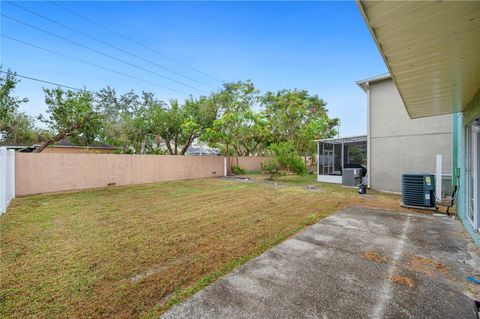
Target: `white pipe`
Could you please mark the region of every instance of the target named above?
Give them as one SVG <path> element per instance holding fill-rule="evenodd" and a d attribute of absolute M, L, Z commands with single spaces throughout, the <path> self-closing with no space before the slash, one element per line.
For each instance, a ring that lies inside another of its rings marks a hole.
<path fill-rule="evenodd" d="M 366 82 L 365 84 L 367 88 L 367 173 L 369 177 L 367 181 L 367 187 L 370 188 L 371 186 L 372 175 L 371 166 L 372 168 L 371 161 L 371 108 L 371 91 L 370 87 L 369 82 Z"/>
<path fill-rule="evenodd" d="M 439 203 L 442 199 L 442 165 L 443 167 L 442 160 L 442 155 L 440 154 L 436 156 L 436 174 L 435 187 L 436 199 Z"/>

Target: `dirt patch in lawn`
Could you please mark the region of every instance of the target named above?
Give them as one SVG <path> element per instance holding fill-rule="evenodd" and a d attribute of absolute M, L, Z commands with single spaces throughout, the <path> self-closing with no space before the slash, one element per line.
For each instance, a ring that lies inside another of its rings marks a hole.
<path fill-rule="evenodd" d="M 361 200 L 355 189 L 345 189 L 338 185 L 315 184 L 314 176 L 280 178 L 278 188 L 263 183 L 230 181 L 220 178 L 170 182 L 123 187 L 111 187 L 72 193 L 28 196 L 14 200 L 7 212 L 0 219 L 1 236 L 0 283 L 1 306 L 0 317 L 13 318 L 35 317 L 46 318 L 119 318 L 156 317 L 169 307 L 188 297 L 226 273 L 267 250 L 305 227 L 343 208 L 356 205 L 392 209 L 398 209 L 399 196 L 375 193 L 376 200 Z M 322 188 L 322 193 L 304 189 L 307 184 Z"/>

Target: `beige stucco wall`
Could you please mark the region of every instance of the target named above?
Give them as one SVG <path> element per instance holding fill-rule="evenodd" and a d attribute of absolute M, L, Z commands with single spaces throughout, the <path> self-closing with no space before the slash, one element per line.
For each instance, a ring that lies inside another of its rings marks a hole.
<path fill-rule="evenodd" d="M 23 195 L 100 187 L 106 186 L 110 183 L 117 185 L 125 185 L 198 178 L 223 176 L 224 168 L 224 157 L 198 156 L 193 157 L 185 156 L 135 155 L 105 154 L 82 154 L 60 153 L 16 153 L 16 195 Z"/>
<path fill-rule="evenodd" d="M 443 174 L 451 174 L 452 122 L 452 115 L 446 115 L 417 119 L 410 119 L 399 94 L 392 80 L 388 79 L 370 83 L 370 132 L 369 136 L 370 168 L 369 174 L 371 187 L 379 190 L 401 192 L 401 174 L 407 172 L 435 172 L 436 158 L 437 153 L 443 155 Z"/>
<path fill-rule="evenodd" d="M 238 157 L 238 165 L 243 169 L 248 171 L 249 170 L 261 170 L 262 168 L 262 163 L 270 157 L 250 156 L 245 156 L 243 157 Z M 232 156 L 234 157 L 230 157 L 230 163 L 233 165 L 237 165 L 237 157 Z"/>

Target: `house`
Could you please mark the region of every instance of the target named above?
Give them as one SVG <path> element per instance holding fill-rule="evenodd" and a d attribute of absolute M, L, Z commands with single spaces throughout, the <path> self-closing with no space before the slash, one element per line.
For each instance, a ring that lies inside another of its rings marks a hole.
<path fill-rule="evenodd" d="M 418 172 L 435 173 L 436 167 L 436 155 L 442 155 L 443 173 L 448 181 L 442 185 L 451 184 L 452 124 L 452 114 L 413 119 L 409 117 L 401 97 L 390 74 L 385 74 L 356 82 L 366 94 L 367 98 L 367 158 L 368 184 L 371 188 L 383 191 L 401 192 L 401 174 L 409 172 Z"/>
<path fill-rule="evenodd" d="M 219 150 L 215 148 L 210 147 L 207 143 L 195 141 L 193 144 L 188 147 L 186 154 L 192 156 L 220 156 L 221 154 Z"/>
<path fill-rule="evenodd" d="M 317 181 L 321 182 L 338 183 L 342 183 L 342 173 L 345 168 L 359 168 L 364 171 L 367 165 L 367 138 L 366 134 L 361 136 L 342 137 L 317 140 L 317 149 L 318 153 L 317 166 Z"/>
<path fill-rule="evenodd" d="M 457 214 L 476 243 L 480 245 L 480 16 L 480 2 L 474 1 L 450 2 L 446 1 L 424 2 L 374 2 L 357 0 L 358 7 L 385 62 L 404 105 L 407 113 L 411 119 L 429 118 L 452 113 L 452 155 L 451 159 L 452 182 L 457 188 L 456 202 Z M 436 152 L 442 151 L 437 144 L 432 144 L 430 148 L 437 148 Z M 449 129 L 445 124 L 438 132 L 445 131 Z M 409 157 L 394 162 L 408 161 Z"/>

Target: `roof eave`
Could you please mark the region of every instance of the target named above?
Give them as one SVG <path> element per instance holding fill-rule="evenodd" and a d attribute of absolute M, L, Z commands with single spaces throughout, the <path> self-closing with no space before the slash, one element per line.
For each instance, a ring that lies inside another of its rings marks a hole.
<path fill-rule="evenodd" d="M 372 36 L 377 47 L 388 70 L 388 72 L 394 83 L 399 93 L 403 103 L 405 106 L 405 99 L 404 99 L 400 90 L 397 84 L 397 82 L 389 64 L 388 60 L 384 53 L 382 48 L 377 38 L 376 34 L 370 24 L 370 22 L 367 15 L 361 2 L 361 0 L 355 0 L 356 4 L 360 11 L 363 18 L 366 23 L 370 33 Z M 408 109 L 409 108 L 405 108 L 410 118 L 412 117 Z"/>
<path fill-rule="evenodd" d="M 374 83 L 376 82 L 385 80 L 390 79 L 392 78 L 390 74 L 388 73 L 384 74 L 383 74 L 365 79 L 356 81 L 356 84 L 365 92 L 367 92 L 370 83 Z"/>

